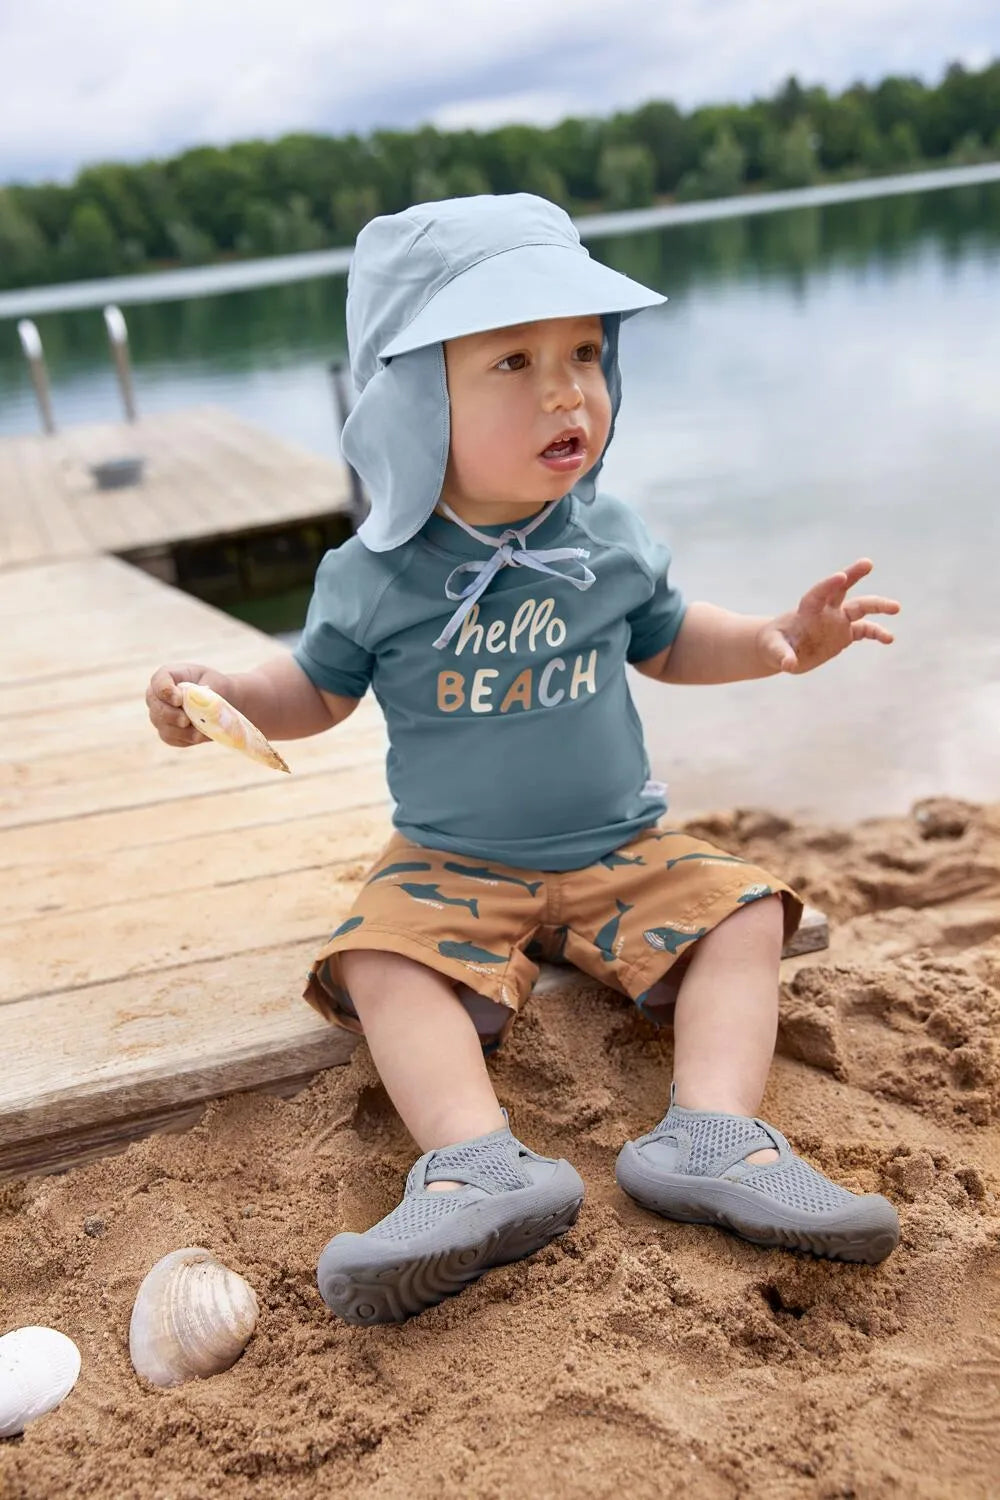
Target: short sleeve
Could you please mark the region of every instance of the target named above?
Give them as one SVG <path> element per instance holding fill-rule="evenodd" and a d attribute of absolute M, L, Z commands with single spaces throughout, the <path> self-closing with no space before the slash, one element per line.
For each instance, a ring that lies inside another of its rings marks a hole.
<path fill-rule="evenodd" d="M 300 639 L 293 652 L 294 659 L 314 684 L 321 690 L 353 698 L 363 697 L 371 681 L 375 656 L 360 643 L 366 603 L 358 568 L 346 554 L 352 540 L 327 553 L 318 568 L 305 623 Z"/>
<path fill-rule="evenodd" d="M 652 537 L 641 518 L 635 514 L 633 538 L 635 554 L 645 574 L 651 575 L 650 594 L 642 603 L 628 613 L 627 617 L 631 633 L 627 656 L 628 663 L 641 662 L 654 656 L 673 643 L 682 623 L 686 607 L 683 595 L 670 579 L 672 556 L 668 547 Z"/>

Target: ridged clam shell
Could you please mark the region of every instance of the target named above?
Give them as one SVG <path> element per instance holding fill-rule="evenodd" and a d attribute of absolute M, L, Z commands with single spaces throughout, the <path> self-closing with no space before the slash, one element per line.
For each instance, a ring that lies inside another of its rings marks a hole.
<path fill-rule="evenodd" d="M 132 1312 L 129 1336 L 130 1355 L 136 1372 L 157 1386 L 171 1387 L 196 1378 L 205 1378 L 228 1369 L 239 1358 L 254 1331 L 260 1310 L 253 1289 L 241 1276 L 225 1267 L 209 1250 L 195 1245 L 170 1252 L 154 1265 L 141 1283 Z"/>
<path fill-rule="evenodd" d="M 73 1388 L 81 1369 L 81 1356 L 75 1343 L 64 1334 L 52 1328 L 31 1325 L 16 1329 L 0 1337 L 0 1439 L 19 1434 L 29 1422 L 58 1406 Z"/>

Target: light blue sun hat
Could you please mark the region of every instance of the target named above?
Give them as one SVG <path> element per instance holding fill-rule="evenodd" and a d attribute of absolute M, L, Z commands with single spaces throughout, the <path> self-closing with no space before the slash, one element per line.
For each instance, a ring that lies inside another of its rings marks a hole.
<path fill-rule="evenodd" d="M 601 315 L 604 331 L 601 361 L 611 401 L 612 418 L 604 451 L 571 492 L 586 504 L 594 499 L 598 474 L 611 441 L 622 394 L 617 344 L 622 320 L 668 299 L 591 258 L 566 211 L 544 198 L 526 193 L 461 197 L 414 205 L 399 213 L 375 217 L 359 233 L 348 275 L 346 320 L 351 371 L 357 397 L 341 436 L 342 452 L 365 483 L 372 507 L 356 534 L 370 551 L 385 552 L 411 539 L 426 522 L 440 499 L 450 447 L 450 409 L 443 344 L 446 340 L 501 327 L 559 317 Z"/>

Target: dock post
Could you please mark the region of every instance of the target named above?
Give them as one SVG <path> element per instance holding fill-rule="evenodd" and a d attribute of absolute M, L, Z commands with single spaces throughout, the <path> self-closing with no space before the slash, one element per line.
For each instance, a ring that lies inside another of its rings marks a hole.
<path fill-rule="evenodd" d="M 344 363 L 340 360 L 332 360 L 328 367 L 331 375 L 341 433 L 350 413 L 344 379 Z M 351 464 L 345 459 L 351 486 L 351 502 L 352 520 L 356 530 L 367 515 L 368 506 L 362 487 L 360 476 Z"/>
<path fill-rule="evenodd" d="M 41 339 L 34 322 L 28 319 L 23 319 L 18 322 L 17 328 L 23 351 L 27 359 L 36 396 L 41 413 L 44 432 L 49 434 L 54 433 L 56 428 L 52 410 L 49 385 Z"/>
<path fill-rule="evenodd" d="M 104 307 L 104 318 L 128 422 L 134 422 L 137 417 L 128 348 L 128 334 L 124 317 L 119 307 L 113 304 Z"/>

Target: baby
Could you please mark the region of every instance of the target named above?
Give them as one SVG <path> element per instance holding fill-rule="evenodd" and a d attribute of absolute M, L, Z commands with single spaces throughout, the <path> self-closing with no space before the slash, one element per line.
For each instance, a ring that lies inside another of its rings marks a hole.
<path fill-rule="evenodd" d="M 668 1111 L 647 1133 L 621 1146 L 616 1181 L 643 1206 L 670 1219 L 720 1226 L 756 1243 L 869 1263 L 885 1258 L 899 1241 L 898 1214 L 882 1195 L 850 1193 L 795 1156 L 781 1131 L 757 1117 L 777 1034 L 779 956 L 803 915 L 801 898 L 777 876 L 668 825 L 664 784 L 651 780 L 641 725 L 628 688 L 626 662 L 660 683 L 718 683 L 813 670 L 862 638 L 889 644 L 893 636 L 869 616 L 898 612 L 895 600 L 849 592 L 872 568 L 863 559 L 811 586 L 794 609 L 766 619 L 684 599 L 671 577 L 671 555 L 625 503 L 596 488 L 621 401 L 620 322 L 666 299 L 590 258 L 567 214 L 542 198 L 521 193 L 430 202 L 372 220 L 359 235 L 348 281 L 347 337 L 358 398 L 343 431 L 343 451 L 365 480 L 372 508 L 355 536 L 323 558 L 298 648 L 241 675 L 189 663 L 160 666 L 146 692 L 151 720 L 165 742 L 182 747 L 203 741 L 180 708 L 179 680 L 207 682 L 277 741 L 323 732 L 347 718 L 371 684 L 387 721 L 394 832 L 312 967 L 305 997 L 329 1021 L 364 1034 L 385 1089 L 423 1153 L 410 1170 L 401 1204 L 365 1233 L 338 1233 L 320 1255 L 318 1282 L 326 1303 L 349 1323 L 397 1322 L 444 1299 L 487 1270 L 530 1254 L 574 1224 L 585 1186 L 570 1162 L 543 1156 L 515 1137 L 494 1092 L 486 1059 L 504 1042 L 539 973 L 538 960 L 565 961 L 622 993 L 657 1023 L 673 1013 L 674 1052 Z"/>

